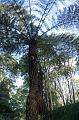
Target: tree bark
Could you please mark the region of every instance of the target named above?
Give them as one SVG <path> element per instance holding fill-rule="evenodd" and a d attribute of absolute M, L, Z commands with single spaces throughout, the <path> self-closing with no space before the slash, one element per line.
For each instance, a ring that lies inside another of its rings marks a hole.
<path fill-rule="evenodd" d="M 35 38 L 32 38 L 29 42 L 29 79 L 30 83 L 29 88 L 30 86 L 29 94 L 27 98 L 26 107 L 26 120 L 36 120 L 40 119 L 37 117 L 40 116 L 44 113 L 45 106 L 43 105 L 45 105 L 42 95 L 42 90 L 41 92 L 42 86 L 43 84 L 41 83 L 43 79 L 40 75 L 43 75 L 39 73 L 40 68 L 38 71 L 38 64 L 37 49 L 37 40 L 36 42 Z"/>

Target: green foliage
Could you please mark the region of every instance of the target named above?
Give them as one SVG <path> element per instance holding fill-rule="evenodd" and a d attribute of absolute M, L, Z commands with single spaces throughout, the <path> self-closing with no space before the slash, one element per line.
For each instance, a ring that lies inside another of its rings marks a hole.
<path fill-rule="evenodd" d="M 26 105 L 26 101 L 28 93 L 28 86 L 29 85 L 25 84 L 24 85 L 17 89 L 16 93 L 15 94 L 13 93 L 11 98 L 10 99 L 10 106 L 12 110 L 16 112 L 18 120 L 19 119 L 25 119 Z"/>
<path fill-rule="evenodd" d="M 8 53 L 5 53 L 0 55 L 1 67 L 4 67 L 2 68 L 3 70 L 6 69 L 6 71 L 9 71 L 12 72 L 12 74 L 15 74 L 16 75 L 17 74 L 17 69 L 18 69 L 18 63 L 14 57 L 15 57 Z M 3 69 L 3 68 L 5 68 Z"/>
<path fill-rule="evenodd" d="M 27 74 L 29 71 L 29 65 L 28 56 L 26 54 L 22 56 L 19 62 L 19 70 L 21 71 L 21 75 L 27 75 Z"/>
<path fill-rule="evenodd" d="M 14 4 L 8 4 L 4 5 L 6 4 L 1 4 L 0 6 L 1 6 L 0 8 L 2 8 L 0 14 L 0 27 L 1 25 L 0 32 L 0 44 L 1 42 L 0 46 L 2 50 L 6 52 L 7 50 L 9 53 L 14 52 L 16 51 L 20 53 L 21 51 L 25 50 L 26 46 L 28 43 L 27 44 L 28 39 L 27 34 L 27 27 L 29 23 L 29 15 L 28 15 L 26 10 L 18 5 Z M 19 24 L 16 24 L 17 23 Z"/>
<path fill-rule="evenodd" d="M 51 112 L 49 112 L 50 120 L 54 119 L 55 120 L 79 120 L 79 103 L 74 103 L 76 104 L 67 105 L 63 107 L 61 107 Z"/>
<path fill-rule="evenodd" d="M 14 116 L 17 116 L 16 112 L 12 110 L 12 107 L 10 107 L 10 93 L 11 95 L 13 85 L 12 84 L 12 80 L 11 82 L 8 78 L 0 82 L 0 120 L 6 120 L 4 119 L 8 120 L 12 120 L 10 119 L 14 120 Z M 6 77 L 5 75 L 4 79 Z"/>

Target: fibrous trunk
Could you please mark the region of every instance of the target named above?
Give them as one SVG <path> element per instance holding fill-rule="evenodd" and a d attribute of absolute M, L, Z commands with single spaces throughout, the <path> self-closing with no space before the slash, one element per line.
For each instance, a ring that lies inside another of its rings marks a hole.
<path fill-rule="evenodd" d="M 38 66 L 37 48 L 37 42 L 33 37 L 29 42 L 29 75 L 30 87 L 29 94 L 27 99 L 26 108 L 26 120 L 36 120 L 40 119 L 37 117 L 40 116 L 44 113 L 45 110 L 43 109 L 45 109 L 44 102 L 42 95 L 42 88 L 43 82 L 42 84 L 43 77 L 40 76 L 43 74 L 39 74 L 43 72 L 39 71 L 41 69 L 38 69 L 39 64 Z"/>

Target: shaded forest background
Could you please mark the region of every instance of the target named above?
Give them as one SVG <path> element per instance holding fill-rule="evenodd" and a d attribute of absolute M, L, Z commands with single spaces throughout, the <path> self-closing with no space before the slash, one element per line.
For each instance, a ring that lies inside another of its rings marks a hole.
<path fill-rule="evenodd" d="M 50 120 L 71 120 L 75 120 L 79 119 L 79 114 L 78 116 L 79 110 L 78 108 L 79 104 L 79 66 L 79 38 L 78 34 L 72 33 L 67 32 L 62 34 L 55 34 L 52 30 L 58 30 L 64 28 L 65 30 L 69 29 L 74 29 L 79 30 L 79 5 L 77 1 L 73 4 L 63 8 L 63 10 L 58 10 L 56 20 L 55 19 L 52 11 L 53 7 L 57 6 L 58 1 L 43 1 L 39 0 L 38 2 L 29 0 L 25 5 L 25 1 L 18 1 L 14 0 L 12 1 L 6 0 L 2 0 L 0 6 L 0 114 L 0 119 L 3 120 L 25 120 L 23 119 L 30 120 L 35 120 L 39 119 L 41 120 L 45 119 Z M 23 79 L 23 84 L 18 88 L 15 84 L 16 80 L 20 80 L 18 79 Z M 38 14 L 36 15 L 33 14 L 32 11 L 38 12 Z M 63 1 L 60 0 L 61 3 L 64 4 Z M 37 6 L 40 9 L 36 9 Z M 41 15 L 41 17 L 37 16 Z M 35 9 L 34 7 L 35 4 Z"/>

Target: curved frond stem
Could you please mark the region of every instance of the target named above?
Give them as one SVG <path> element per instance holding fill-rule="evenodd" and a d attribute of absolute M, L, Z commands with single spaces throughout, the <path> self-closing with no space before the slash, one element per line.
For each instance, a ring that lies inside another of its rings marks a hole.
<path fill-rule="evenodd" d="M 49 32 L 53 29 L 59 26 L 60 23 L 57 23 L 57 24 L 48 29 L 47 31 L 43 32 L 44 33 L 40 36 L 42 36 Z"/>
<path fill-rule="evenodd" d="M 30 14 L 30 21 L 31 19 L 30 28 L 30 32 L 28 29 L 30 37 L 31 39 L 33 32 L 33 24 L 32 19 L 32 15 L 31 11 L 32 13 L 31 5 L 31 1 L 29 0 L 29 4 Z"/>
<path fill-rule="evenodd" d="M 30 14 L 31 26 L 31 30 L 32 28 L 32 16 L 31 11 L 32 13 L 31 4 L 30 0 L 29 0 L 29 4 Z"/>
<path fill-rule="evenodd" d="M 41 23 L 38 29 L 38 32 L 40 30 L 44 22 L 50 11 L 55 3 L 55 1 L 50 3 L 52 4 L 51 5 L 47 13 L 44 18 L 45 19 L 42 19 Z"/>
<path fill-rule="evenodd" d="M 39 22 L 39 24 L 36 31 L 36 37 L 37 35 L 37 34 L 40 30 L 46 19 L 46 18 L 48 15 L 50 11 L 54 5 L 56 1 L 52 1 L 54 2 L 51 1 L 51 3 L 50 2 L 50 0 L 49 0 L 47 4 L 46 5 L 45 10 L 44 8 L 44 13 L 43 13 L 41 18 Z M 51 5 L 47 13 L 45 14 L 46 11 L 48 6 L 49 6 L 49 2 L 50 3 Z M 53 29 L 53 28 L 52 27 L 52 29 Z M 47 31 L 48 31 L 48 30 L 47 29 Z M 47 33 L 47 32 L 46 31 L 46 33 Z"/>
<path fill-rule="evenodd" d="M 30 37 L 30 32 L 29 32 L 29 25 L 27 25 L 23 16 L 23 14 L 21 14 L 21 16 L 18 13 L 16 10 L 13 4 L 10 5 L 13 7 L 17 15 L 17 14 L 24 25 L 26 30 L 27 29 L 28 30 L 28 33 Z M 17 6 L 17 3 L 16 0 L 14 0 L 14 1 Z M 20 8 L 18 8 L 20 13 Z M 10 4 L 10 0 L 8 0 Z M 22 16 L 22 17 L 21 17 Z"/>
<path fill-rule="evenodd" d="M 28 36 L 24 34 L 24 33 L 20 31 L 16 28 L 9 25 L 9 27 L 15 30 L 25 37 L 27 40 L 28 42 L 29 40 Z M 3 23 L 3 25 L 4 25 L 4 24 Z"/>
<path fill-rule="evenodd" d="M 41 18 L 39 22 L 39 24 L 37 28 L 37 32 L 43 19 L 48 6 L 49 6 L 49 4 L 50 0 L 47 2 L 49 3 L 47 3 L 43 13 Z"/>
<path fill-rule="evenodd" d="M 15 30 L 22 35 L 29 41 L 29 36 L 25 35 L 24 33 L 20 31 L 16 28 L 11 25 L 7 26 L 11 29 L 14 29 Z M 5 23 L 0 24 L 3 25 L 5 25 Z"/>
<path fill-rule="evenodd" d="M 64 25 L 70 22 L 66 22 L 65 24 L 65 21 L 62 25 L 61 22 L 60 22 L 56 24 L 51 27 L 52 28 L 47 29 L 47 31 L 43 32 L 43 33 L 40 37 L 51 31 L 53 29 L 58 27 L 59 26 L 63 25 L 64 23 Z"/>

